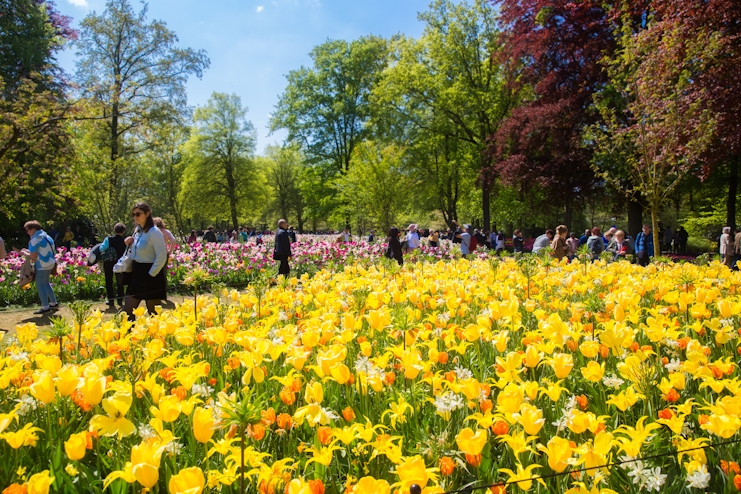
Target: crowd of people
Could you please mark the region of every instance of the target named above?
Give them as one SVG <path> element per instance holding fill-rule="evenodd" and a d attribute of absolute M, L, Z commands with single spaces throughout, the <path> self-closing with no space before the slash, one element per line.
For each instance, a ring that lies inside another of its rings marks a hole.
<path fill-rule="evenodd" d="M 51 280 L 56 271 L 55 246 L 94 245 L 95 262 L 100 262 L 105 276 L 107 305 L 123 310 L 131 319 L 135 309 L 144 301 L 150 313 L 167 298 L 166 268 L 169 257 L 179 242 L 176 236 L 168 230 L 162 218 L 154 217 L 148 204 L 140 201 L 131 209 L 135 229 L 126 237 L 126 227 L 122 222 L 115 225 L 113 234 L 99 243 L 94 227 L 84 236 L 80 227 L 67 227 L 63 235 L 53 225 L 47 234 L 38 221 L 29 221 L 23 226 L 30 239 L 27 249 L 14 249 L 26 258 L 25 272 L 28 280 L 35 280 L 41 305 L 35 314 L 45 314 L 58 308 Z M 599 227 L 588 229 L 578 236 L 563 224 L 553 229 L 549 229 L 535 239 L 530 250 L 534 255 L 545 251 L 555 259 L 572 259 L 585 251 L 595 260 L 608 254 L 608 259 L 619 260 L 631 255 L 639 265 L 647 265 L 655 254 L 654 241 L 650 225 L 645 225 L 634 238 L 614 226 L 603 233 Z M 388 232 L 385 256 L 403 265 L 405 255 L 419 249 L 424 240 L 429 247 L 437 248 L 444 239 L 458 245 L 465 258 L 480 249 L 488 249 L 500 254 L 504 251 L 526 252 L 526 243 L 522 230 L 514 230 L 510 238 L 501 230 L 484 232 L 470 225 L 453 222 L 455 229 L 441 230 L 420 229 L 417 224 L 410 224 L 405 232 L 393 226 Z M 244 227 L 232 230 L 217 231 L 210 226 L 202 231 L 192 230 L 185 241 L 190 244 L 198 242 L 211 243 L 263 242 L 273 232 Z M 291 245 L 297 241 L 297 231 L 281 218 L 274 234 L 273 258 L 278 264 L 278 275 L 290 274 Z M 741 227 L 733 234 L 727 226 L 719 239 L 721 256 L 728 267 L 734 269 L 741 258 Z M 688 236 L 683 226 L 673 230 L 659 226 L 660 252 L 686 253 Z M 337 242 L 350 242 L 354 239 L 348 227 L 337 238 Z M 6 258 L 6 246 L 0 237 L 0 259 Z M 370 230 L 366 239 L 370 244 L 376 241 L 375 230 Z"/>

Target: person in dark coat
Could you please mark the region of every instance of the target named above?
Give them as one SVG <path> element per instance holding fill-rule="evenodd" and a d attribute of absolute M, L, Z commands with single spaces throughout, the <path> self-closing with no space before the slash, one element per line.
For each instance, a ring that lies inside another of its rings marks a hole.
<path fill-rule="evenodd" d="M 206 232 L 204 233 L 203 238 L 204 243 L 207 242 L 212 243 L 216 243 L 217 241 L 216 235 L 215 235 L 213 226 L 209 226 Z"/>
<path fill-rule="evenodd" d="M 124 290 L 123 273 L 114 273 L 113 268 L 118 261 L 124 254 L 126 247 L 124 239 L 125 225 L 121 223 L 117 223 L 114 227 L 114 231 L 115 235 L 107 237 L 104 242 L 103 247 L 115 250 L 115 261 L 113 259 L 103 262 L 103 267 L 105 278 L 107 301 L 107 306 L 114 307 L 116 300 L 121 308 L 124 302 Z M 114 278 L 116 283 L 116 292 L 114 296 Z"/>
<path fill-rule="evenodd" d="M 398 262 L 400 266 L 403 265 L 403 256 L 401 244 L 399 240 L 399 231 L 397 227 L 393 227 L 389 230 L 388 239 L 388 247 L 385 256 L 390 259 L 394 259 Z"/>
<path fill-rule="evenodd" d="M 290 273 L 289 261 L 292 256 L 291 249 L 291 240 L 287 228 L 287 221 L 281 218 L 278 223 L 278 229 L 275 238 L 275 245 L 273 259 L 280 262 L 278 274 L 288 276 Z"/>

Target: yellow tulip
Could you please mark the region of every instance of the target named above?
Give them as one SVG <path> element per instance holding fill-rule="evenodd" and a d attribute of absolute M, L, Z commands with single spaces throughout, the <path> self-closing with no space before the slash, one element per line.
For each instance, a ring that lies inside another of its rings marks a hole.
<path fill-rule="evenodd" d="M 160 418 L 163 422 L 170 423 L 178 419 L 182 410 L 180 399 L 174 395 L 163 396 L 160 400 L 157 407 L 150 407 L 150 411 L 154 417 Z"/>
<path fill-rule="evenodd" d="M 370 476 L 361 478 L 353 488 L 353 494 L 390 494 L 390 486 L 386 480 L 380 479 L 378 480 Z"/>
<path fill-rule="evenodd" d="M 18 416 L 15 412 L 6 413 L 0 414 L 0 434 L 2 434 L 5 429 L 14 421 L 12 420 L 18 420 Z"/>
<path fill-rule="evenodd" d="M 556 437 L 551 438 L 548 442 L 546 447 L 541 444 L 537 444 L 537 449 L 543 452 L 545 452 L 548 457 L 548 466 L 555 472 L 559 473 L 564 471 L 569 465 L 568 461 L 571 457 L 573 453 L 573 449 L 567 439 Z"/>
<path fill-rule="evenodd" d="M 61 368 L 54 379 L 57 390 L 62 397 L 70 396 L 78 387 L 80 374 L 77 366 L 68 364 Z"/>
<path fill-rule="evenodd" d="M 310 404 L 314 403 L 319 404 L 323 401 L 323 388 L 321 382 L 313 382 L 306 385 L 305 396 L 305 401 Z"/>
<path fill-rule="evenodd" d="M 486 445 L 488 437 L 487 430 L 477 430 L 475 434 L 471 428 L 466 428 L 461 430 L 456 437 L 456 442 L 459 448 L 459 450 L 466 454 L 474 456 L 481 454 L 482 451 Z"/>
<path fill-rule="evenodd" d="M 295 478 L 290 481 L 286 487 L 286 494 L 314 494 L 310 486 L 306 481 L 302 479 Z"/>
<path fill-rule="evenodd" d="M 211 410 L 200 407 L 197 407 L 194 412 L 193 419 L 193 427 L 194 435 L 197 441 L 204 444 L 208 443 L 211 439 L 215 430 L 215 421 Z"/>
<path fill-rule="evenodd" d="M 76 461 L 81 459 L 86 455 L 87 436 L 87 432 L 84 431 L 79 433 L 70 435 L 69 439 L 64 444 L 65 451 L 70 460 Z"/>
<path fill-rule="evenodd" d="M 741 427 L 741 420 L 739 417 L 725 414 L 721 415 L 711 414 L 707 423 L 701 425 L 701 428 L 710 432 L 722 438 L 727 439 L 735 435 Z"/>
<path fill-rule="evenodd" d="M 342 385 L 346 384 L 350 379 L 351 373 L 348 367 L 343 363 L 339 362 L 330 367 L 330 372 L 333 379 L 337 382 Z"/>
<path fill-rule="evenodd" d="M 542 410 L 528 403 L 524 403 L 521 407 L 520 412 L 513 414 L 513 417 L 517 423 L 521 424 L 526 433 L 532 436 L 537 435 L 545 423 Z"/>
<path fill-rule="evenodd" d="M 98 405 L 101 401 L 106 389 L 106 378 L 98 373 L 94 372 L 82 379 L 79 390 L 85 399 L 86 402 L 93 406 Z"/>
<path fill-rule="evenodd" d="M 409 492 L 410 487 L 415 483 L 424 489 L 428 482 L 431 474 L 439 469 L 427 469 L 424 461 L 420 455 L 415 455 L 417 456 L 405 458 L 402 463 L 398 465 L 395 472 L 399 478 L 399 482 L 396 485 L 404 492 Z"/>
<path fill-rule="evenodd" d="M 35 382 L 30 386 L 30 390 L 33 397 L 45 404 L 48 404 L 54 401 L 55 397 L 55 389 L 51 372 L 47 371 L 43 371 L 34 376 Z"/>
<path fill-rule="evenodd" d="M 605 365 L 603 362 L 601 365 L 594 361 L 590 361 L 586 367 L 582 367 L 581 370 L 582 375 L 589 381 L 594 382 L 598 382 L 602 380 L 605 370 Z"/>
<path fill-rule="evenodd" d="M 125 418 L 125 416 L 131 406 L 132 400 L 131 394 L 122 392 L 118 392 L 102 401 L 103 407 L 108 416 L 100 415 L 93 416 L 90 421 L 90 426 L 104 436 L 111 436 L 118 435 L 119 439 L 130 435 L 136 432 L 136 428 L 132 422 Z"/>
<path fill-rule="evenodd" d="M 44 470 L 42 472 L 32 475 L 27 482 L 27 494 L 48 494 L 50 486 L 53 484 L 55 477 L 51 477 L 49 474 L 49 470 Z"/>
<path fill-rule="evenodd" d="M 543 353 L 538 351 L 535 345 L 529 345 L 525 353 L 525 358 L 524 362 L 527 367 L 532 368 L 537 367 L 543 357 Z"/>
<path fill-rule="evenodd" d="M 568 354 L 558 353 L 560 354 L 555 354 L 551 360 L 551 364 L 558 379 L 563 379 L 568 376 L 572 369 L 574 364 L 572 355 Z"/>
<path fill-rule="evenodd" d="M 586 340 L 580 345 L 579 350 L 586 358 L 591 359 L 596 357 L 599 351 L 600 346 L 599 342 L 592 340 Z"/>
<path fill-rule="evenodd" d="M 528 491 L 532 486 L 532 480 L 526 480 L 531 478 L 535 475 L 531 472 L 536 469 L 543 468 L 538 464 L 530 465 L 526 468 L 518 463 L 516 472 L 505 468 L 500 468 L 499 471 L 505 473 L 509 476 L 508 482 L 514 483 L 515 481 L 518 487 L 524 491 Z M 545 484 L 542 479 L 538 479 L 538 482 L 545 486 Z"/>
<path fill-rule="evenodd" d="M 132 446 L 131 455 L 132 473 L 137 482 L 146 488 L 151 488 L 157 484 L 159 476 L 159 467 L 162 453 L 164 448 L 155 442 L 145 442 L 138 445 Z"/>
<path fill-rule="evenodd" d="M 586 443 L 577 449 L 580 455 L 577 464 L 584 464 L 584 468 L 591 469 L 586 472 L 593 477 L 597 472 L 597 467 L 604 465 L 608 462 L 608 455 L 612 448 L 613 434 L 601 430 L 595 437 L 593 441 Z"/>
<path fill-rule="evenodd" d="M 619 410 L 624 411 L 631 407 L 640 399 L 645 399 L 644 395 L 636 392 L 634 387 L 631 385 L 623 391 L 616 395 L 609 395 L 608 400 L 604 403 L 615 405 Z"/>
<path fill-rule="evenodd" d="M 524 394 L 522 388 L 510 382 L 497 396 L 498 410 L 506 414 L 511 414 L 519 412 L 521 406 L 524 400 Z"/>
<path fill-rule="evenodd" d="M 181 470 L 178 474 L 171 477 L 168 486 L 170 494 L 199 494 L 203 491 L 205 484 L 205 478 L 201 469 L 196 467 L 192 467 Z"/>
<path fill-rule="evenodd" d="M 7 444 L 13 449 L 18 449 L 23 446 L 35 446 L 38 439 L 36 432 L 42 432 L 42 428 L 34 427 L 32 423 L 28 423 L 22 428 L 14 432 L 6 432 L 2 434 L 2 438 L 6 440 Z"/>

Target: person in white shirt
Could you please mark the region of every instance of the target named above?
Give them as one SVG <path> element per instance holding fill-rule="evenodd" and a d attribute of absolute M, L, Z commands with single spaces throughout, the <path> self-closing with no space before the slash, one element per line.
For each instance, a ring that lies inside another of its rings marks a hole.
<path fill-rule="evenodd" d="M 420 243 L 420 239 L 417 230 L 417 224 L 410 224 L 408 228 L 407 243 L 407 250 L 408 252 L 413 250 L 419 248 Z"/>
<path fill-rule="evenodd" d="M 346 243 L 347 243 L 351 242 L 352 238 L 352 236 L 348 228 L 346 228 L 343 233 L 342 236 L 342 240 Z"/>
<path fill-rule="evenodd" d="M 463 231 L 460 236 L 461 240 L 461 252 L 463 256 L 467 256 L 470 252 L 471 238 L 471 225 L 465 224 L 463 227 Z"/>
<path fill-rule="evenodd" d="M 133 312 L 140 304 L 143 299 L 150 314 L 154 313 L 157 305 L 167 298 L 166 266 L 168 254 L 163 233 L 155 226 L 151 213 L 151 207 L 146 202 L 139 202 L 133 207 L 132 212 L 137 228 L 133 236 L 126 238 L 125 243 L 131 248 L 132 268 L 129 277 L 124 310 L 128 315 L 130 320 L 134 319 Z"/>
<path fill-rule="evenodd" d="M 727 226 L 723 228 L 721 237 L 720 238 L 720 254 L 724 262 L 728 267 L 732 269 L 734 265 L 735 261 L 734 246 L 731 235 L 731 228 Z"/>
<path fill-rule="evenodd" d="M 554 233 L 552 229 L 548 229 L 544 234 L 536 238 L 532 249 L 532 253 L 537 253 L 544 248 L 549 247 L 554 237 Z"/>
<path fill-rule="evenodd" d="M 52 287 L 50 283 L 50 275 L 56 264 L 54 244 L 52 239 L 43 231 L 39 222 L 34 220 L 25 223 L 24 228 L 30 238 L 28 249 L 21 250 L 21 254 L 28 257 L 30 261 L 34 263 L 36 284 L 41 303 L 41 308 L 33 313 L 35 314 L 45 314 L 58 307 L 58 303 Z"/>
<path fill-rule="evenodd" d="M 496 250 L 497 254 L 499 254 L 503 251 L 505 250 L 505 236 L 504 232 L 500 230 L 497 236 L 496 243 Z"/>

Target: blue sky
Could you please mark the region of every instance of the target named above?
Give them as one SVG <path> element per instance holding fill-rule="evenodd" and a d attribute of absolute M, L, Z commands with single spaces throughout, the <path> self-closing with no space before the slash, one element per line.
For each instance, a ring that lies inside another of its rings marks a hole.
<path fill-rule="evenodd" d="M 204 105 L 213 91 L 236 93 L 249 108 L 248 116 L 258 132 L 258 151 L 262 152 L 266 145 L 282 142 L 286 133 L 278 132 L 269 136 L 267 126 L 270 115 L 286 84 L 285 73 L 311 63 L 308 54 L 313 47 L 329 39 L 353 39 L 369 34 L 387 37 L 400 32 L 417 38 L 422 32 L 423 26 L 416 14 L 427 9 L 430 0 L 210 0 L 150 0 L 149 5 L 149 19 L 162 19 L 177 33 L 181 46 L 207 50 L 211 64 L 201 80 L 192 77 L 188 84 L 189 105 Z M 56 0 L 59 12 L 73 17 L 75 27 L 89 11 L 103 12 L 106 0 Z M 60 63 L 70 73 L 74 72 L 75 57 L 74 50 L 68 49 L 59 56 Z M 133 0 L 136 10 L 141 4 Z"/>

